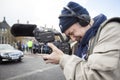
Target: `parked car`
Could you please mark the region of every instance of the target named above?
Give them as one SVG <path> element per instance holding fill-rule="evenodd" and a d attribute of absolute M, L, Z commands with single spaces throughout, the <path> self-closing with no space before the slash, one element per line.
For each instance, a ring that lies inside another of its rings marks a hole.
<path fill-rule="evenodd" d="M 21 61 L 24 55 L 22 51 L 16 49 L 12 46 L 9 44 L 0 44 L 0 63 L 2 63 L 4 61 L 11 61 L 16 60 L 17 61 Z"/>

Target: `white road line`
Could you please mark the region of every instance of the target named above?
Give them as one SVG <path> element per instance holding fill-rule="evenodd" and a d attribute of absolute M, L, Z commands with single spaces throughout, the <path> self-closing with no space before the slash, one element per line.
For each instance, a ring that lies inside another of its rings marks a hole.
<path fill-rule="evenodd" d="M 35 73 L 40 72 L 41 72 L 54 68 L 59 66 L 57 65 L 56 65 L 46 68 L 41 69 L 30 72 L 29 72 L 16 76 L 6 79 L 7 80 L 13 80 L 23 77 L 28 76 Z"/>

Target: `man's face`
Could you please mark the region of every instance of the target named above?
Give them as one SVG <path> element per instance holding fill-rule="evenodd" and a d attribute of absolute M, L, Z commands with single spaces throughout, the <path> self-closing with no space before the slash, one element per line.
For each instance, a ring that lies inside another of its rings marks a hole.
<path fill-rule="evenodd" d="M 70 28 L 68 28 L 65 32 L 65 34 L 70 37 L 72 41 L 81 41 L 83 37 L 87 30 L 87 27 L 83 27 L 78 23 L 73 24 Z"/>

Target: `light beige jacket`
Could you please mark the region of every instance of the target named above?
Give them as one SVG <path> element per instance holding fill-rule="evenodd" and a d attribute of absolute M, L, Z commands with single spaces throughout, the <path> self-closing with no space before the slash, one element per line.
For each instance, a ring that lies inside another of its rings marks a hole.
<path fill-rule="evenodd" d="M 104 22 L 99 29 L 97 35 L 97 39 L 95 36 L 94 38 L 90 40 L 89 44 L 88 59 L 86 60 L 84 60 L 74 55 L 71 56 L 69 55 L 64 54 L 64 55 L 61 59 L 59 63 L 63 70 L 66 80 L 120 80 L 120 23 L 116 22 L 113 22 L 107 23 L 109 20 L 105 22 Z M 93 50 L 92 48 L 93 46 Z"/>

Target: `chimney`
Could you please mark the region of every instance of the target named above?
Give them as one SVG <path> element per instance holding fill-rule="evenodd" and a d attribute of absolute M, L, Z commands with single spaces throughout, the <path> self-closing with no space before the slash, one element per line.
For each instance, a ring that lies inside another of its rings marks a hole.
<path fill-rule="evenodd" d="M 27 24 L 29 24 L 29 21 L 27 21 Z"/>
<path fill-rule="evenodd" d="M 18 25 L 19 23 L 19 18 L 17 21 Z"/>

